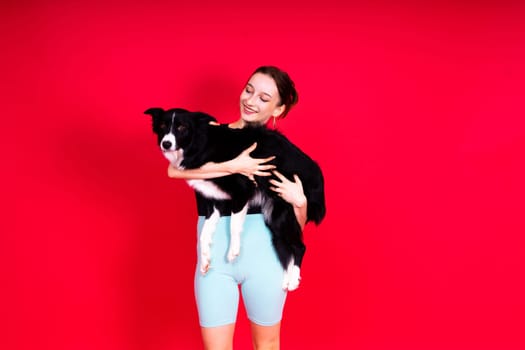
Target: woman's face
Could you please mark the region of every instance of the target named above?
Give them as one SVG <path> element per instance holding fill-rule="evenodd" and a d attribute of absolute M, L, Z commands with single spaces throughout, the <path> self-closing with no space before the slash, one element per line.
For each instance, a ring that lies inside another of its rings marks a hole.
<path fill-rule="evenodd" d="M 275 82 L 272 77 L 262 73 L 255 73 L 250 79 L 241 94 L 240 99 L 240 105 L 241 119 L 246 123 L 264 125 L 270 118 L 279 116 L 284 110 L 285 106 L 283 105 L 279 106 L 280 102 L 280 96 Z"/>

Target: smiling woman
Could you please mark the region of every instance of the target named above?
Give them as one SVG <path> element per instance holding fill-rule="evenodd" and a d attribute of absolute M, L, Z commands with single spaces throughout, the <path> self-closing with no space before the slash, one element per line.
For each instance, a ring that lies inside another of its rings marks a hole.
<path fill-rule="evenodd" d="M 196 235 L 194 195 L 185 183 L 165 177 L 166 160 L 159 154 L 142 111 L 153 104 L 207 110 L 223 123 L 239 119 L 240 96 L 257 65 L 269 62 L 289 71 L 301 94 L 301 102 L 278 125 L 284 133 L 322 164 L 330 215 L 318 229 L 306 224 L 304 238 L 309 248 L 300 289 L 287 298 L 280 341 L 284 349 L 422 350 L 460 349 L 505 350 L 525 349 L 523 322 L 525 311 L 525 234 L 524 202 L 525 194 L 525 88 L 525 1 L 302 1 L 188 1 L 36 0 L 1 2 L 0 7 L 1 48 L 2 146 L 0 247 L 3 332 L 0 349 L 64 349 L 131 350 L 200 349 L 201 337 L 193 295 Z M 250 349 L 252 345 L 247 318 L 240 308 L 234 343 L 236 349 Z M 242 157 L 244 174 L 269 170 L 248 157 Z M 209 163 L 208 167 L 226 175 L 237 170 Z"/>
<path fill-rule="evenodd" d="M 295 85 L 286 72 L 282 71 L 275 67 L 269 66 L 258 67 L 247 83 L 240 97 L 241 118 L 236 122 L 229 124 L 233 128 L 241 128 L 252 123 L 256 125 L 262 124 L 266 124 L 268 120 L 268 115 L 272 118 L 274 128 L 278 118 L 284 118 L 290 110 L 298 101 L 298 95 L 295 89 Z"/>
<path fill-rule="evenodd" d="M 241 288 L 244 302 L 251 325 L 253 342 L 257 348 L 270 349 L 278 349 L 280 342 L 280 324 L 287 292 L 298 287 L 299 279 L 299 270 L 294 268 L 293 273 L 286 273 L 280 263 L 276 252 L 272 244 L 272 235 L 265 223 L 261 208 L 248 212 L 241 238 L 244 253 L 233 263 L 224 263 L 224 257 L 228 249 L 230 216 L 223 216 L 218 219 L 211 252 L 206 254 L 213 257 L 213 268 L 204 272 L 197 267 L 195 274 L 195 291 L 203 339 L 206 349 L 231 349 L 239 299 L 238 284 Z M 240 118 L 229 125 L 230 129 L 266 125 L 271 117 L 274 121 L 288 112 L 298 99 L 294 84 L 286 72 L 272 66 L 263 66 L 256 69 L 249 79 L 240 96 Z M 273 158 L 259 159 L 250 158 L 250 154 L 255 148 L 255 143 L 236 158 L 222 163 L 208 163 L 198 169 L 183 170 L 170 165 L 167 171 L 170 177 L 190 180 L 199 179 L 207 179 L 235 173 L 242 174 L 252 179 L 254 175 L 268 176 L 273 166 L 265 163 Z M 307 219 L 307 202 L 300 179 L 296 175 L 292 181 L 274 171 L 277 177 L 269 181 L 273 185 L 272 189 L 283 199 L 291 205 L 301 231 Z M 199 214 L 199 230 L 200 240 L 207 240 L 206 227 L 204 198 L 197 194 Z M 201 251 L 199 257 L 201 266 L 204 258 Z"/>

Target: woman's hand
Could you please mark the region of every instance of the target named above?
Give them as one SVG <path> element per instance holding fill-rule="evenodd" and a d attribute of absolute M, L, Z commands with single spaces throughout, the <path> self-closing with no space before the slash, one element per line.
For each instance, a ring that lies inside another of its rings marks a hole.
<path fill-rule="evenodd" d="M 272 156 L 267 158 L 252 158 L 249 153 L 253 152 L 256 148 L 258 143 L 255 143 L 246 149 L 238 156 L 232 160 L 228 161 L 231 173 L 238 173 L 247 176 L 250 180 L 254 181 L 254 175 L 261 176 L 269 176 L 272 174 L 268 171 L 275 168 L 275 166 L 270 164 L 263 164 L 270 161 L 276 157 Z"/>
<path fill-rule="evenodd" d="M 270 188 L 274 191 L 287 202 L 297 208 L 301 208 L 306 206 L 307 202 L 302 185 L 302 183 L 297 175 L 294 175 L 294 181 L 291 181 L 274 169 L 273 173 L 280 181 L 273 179 L 268 180 L 274 186 Z"/>

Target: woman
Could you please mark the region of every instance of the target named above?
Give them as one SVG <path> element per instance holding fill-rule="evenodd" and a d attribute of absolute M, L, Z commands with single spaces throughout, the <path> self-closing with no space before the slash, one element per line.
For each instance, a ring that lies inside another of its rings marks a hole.
<path fill-rule="evenodd" d="M 207 350 L 224 349 L 232 349 L 234 330 L 239 298 L 238 285 L 241 285 L 243 299 L 251 325 L 253 345 L 255 349 L 279 349 L 280 335 L 280 325 L 286 294 L 282 287 L 284 273 L 271 242 L 271 234 L 265 224 L 262 214 L 256 209 L 250 211 L 246 219 L 241 239 L 241 255 L 231 264 L 224 259 L 229 243 L 229 216 L 222 216 L 215 232 L 212 248 L 212 266 L 204 276 L 196 268 L 195 281 L 195 292 L 204 345 Z M 241 128 L 251 125 L 267 125 L 271 118 L 274 127 L 277 119 L 284 118 L 292 106 L 297 103 L 298 97 L 294 84 L 286 72 L 272 66 L 265 66 L 255 69 L 240 96 L 240 118 L 228 126 L 232 128 Z M 208 163 L 198 169 L 181 170 L 169 165 L 168 176 L 173 178 L 192 179 L 206 179 L 239 173 L 253 179 L 253 176 L 269 176 L 272 172 L 280 180 L 270 180 L 274 190 L 286 201 L 292 205 L 299 224 L 303 228 L 306 221 L 307 205 L 301 182 L 297 175 L 292 182 L 275 170 L 273 165 L 265 164 L 274 157 L 259 159 L 250 157 L 250 153 L 257 147 L 255 143 L 234 159 L 221 163 Z M 199 234 L 204 220 L 200 211 L 198 230 Z M 197 206 L 203 199 L 197 194 Z"/>

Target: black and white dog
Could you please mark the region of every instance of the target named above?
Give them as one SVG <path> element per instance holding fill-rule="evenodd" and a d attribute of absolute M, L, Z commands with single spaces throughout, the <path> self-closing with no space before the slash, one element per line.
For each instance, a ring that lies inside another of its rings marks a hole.
<path fill-rule="evenodd" d="M 262 127 L 246 127 L 242 129 L 233 129 L 225 125 L 216 125 L 216 119 L 206 113 L 192 112 L 178 108 L 166 110 L 159 108 L 150 108 L 144 113 L 152 116 L 153 132 L 158 136 L 158 143 L 166 158 L 175 166 L 182 169 L 198 168 L 209 162 L 223 162 L 233 159 L 256 141 L 258 146 L 250 155 L 256 158 L 276 157 L 269 163 L 275 165 L 278 171 L 291 180 L 296 173 L 300 178 L 307 201 L 307 220 L 319 224 L 325 216 L 324 182 L 322 173 L 318 164 L 290 142 L 286 137 L 279 132 Z M 188 180 L 189 185 L 206 198 L 206 219 L 200 236 L 201 260 L 200 271 L 205 274 L 210 265 L 210 248 L 213 234 L 220 216 L 218 206 L 226 200 L 231 208 L 231 236 L 228 260 L 233 261 L 240 251 L 240 235 L 249 204 L 259 205 L 262 209 L 264 220 L 272 233 L 272 241 L 285 274 L 283 289 L 293 290 L 298 287 L 300 278 L 300 268 L 306 248 L 302 239 L 302 231 L 294 213 L 293 207 L 270 189 L 269 177 L 255 176 L 255 183 L 241 173 L 205 180 Z"/>

